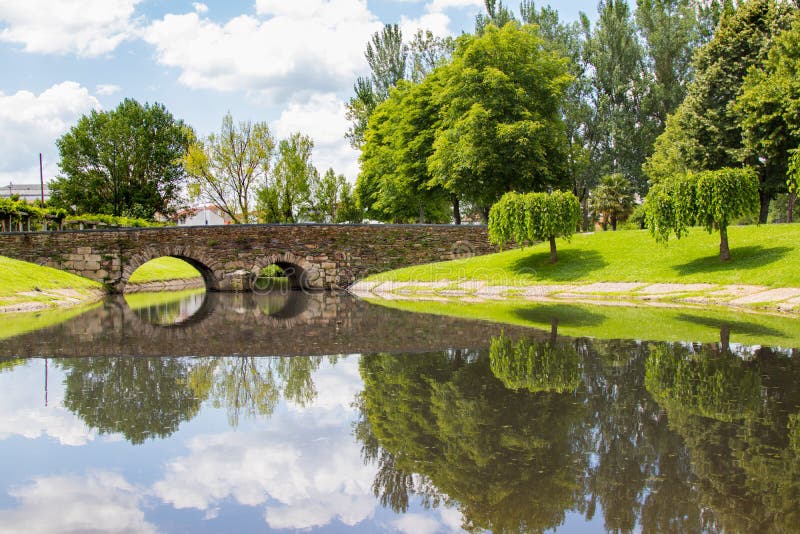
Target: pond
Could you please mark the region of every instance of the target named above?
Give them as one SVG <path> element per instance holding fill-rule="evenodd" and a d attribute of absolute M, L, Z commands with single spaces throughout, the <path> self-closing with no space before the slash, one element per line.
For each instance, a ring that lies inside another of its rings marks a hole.
<path fill-rule="evenodd" d="M 597 325 L 614 322 L 615 309 L 556 309 L 527 304 L 541 329 L 411 312 L 363 302 L 346 294 L 278 292 L 261 295 L 192 292 L 110 298 L 86 310 L 7 317 L 0 330 L 0 531 L 214 532 L 314 531 L 406 532 L 632 532 L 792 532 L 800 521 L 800 355 L 793 338 L 774 326 L 696 316 L 699 326 L 715 333 L 716 340 L 603 339 Z M 579 335 L 583 323 L 592 325 L 592 338 Z M 761 334 L 772 346 L 756 342 Z"/>

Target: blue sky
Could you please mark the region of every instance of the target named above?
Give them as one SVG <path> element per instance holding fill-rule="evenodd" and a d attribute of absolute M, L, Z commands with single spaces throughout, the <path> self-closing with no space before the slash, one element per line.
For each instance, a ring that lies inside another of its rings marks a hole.
<path fill-rule="evenodd" d="M 344 104 L 351 95 L 354 79 L 368 71 L 362 52 L 369 37 L 387 23 L 399 23 L 407 36 L 422 27 L 440 35 L 456 35 L 472 29 L 475 15 L 482 11 L 482 0 L 245 0 L 192 2 L 187 0 L 0 0 L 0 184 L 38 182 L 38 152 L 44 153 L 46 180 L 58 174 L 56 140 L 90 109 L 112 109 L 126 96 L 142 102 L 159 102 L 203 136 L 218 129 L 224 114 L 230 110 L 235 120 L 266 121 L 279 139 L 299 130 L 315 139 L 314 162 L 322 172 L 330 166 L 353 182 L 358 172 L 358 153 L 349 147 L 343 136 L 348 124 L 344 116 Z M 567 0 L 551 2 L 565 20 L 575 20 L 580 10 L 595 18 L 596 0 Z"/>

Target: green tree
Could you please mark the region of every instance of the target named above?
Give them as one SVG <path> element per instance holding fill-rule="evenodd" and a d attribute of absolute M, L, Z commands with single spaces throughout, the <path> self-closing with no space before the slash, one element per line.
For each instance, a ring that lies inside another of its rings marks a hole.
<path fill-rule="evenodd" d="M 254 199 L 257 187 L 266 181 L 275 147 L 274 138 L 265 122 L 241 122 L 235 125 L 230 112 L 223 119 L 220 134 L 211 134 L 205 139 L 192 144 L 184 160 L 185 167 L 191 179 L 190 186 L 191 195 L 213 204 L 230 217 L 234 223 L 250 223 L 255 221 Z"/>
<path fill-rule="evenodd" d="M 800 17 L 796 17 L 791 27 L 777 35 L 772 41 L 763 68 L 750 67 L 734 106 L 741 118 L 741 125 L 744 137 L 744 145 L 748 159 L 757 162 L 765 175 L 770 176 L 775 175 L 775 191 L 781 189 L 783 185 L 778 177 L 786 175 L 789 170 L 787 165 L 792 151 L 800 145 Z M 792 209 L 797 193 L 792 189 L 789 205 L 788 220 L 792 223 Z"/>
<path fill-rule="evenodd" d="M 50 185 L 53 192 L 52 205 L 68 209 L 74 206 L 79 213 L 92 213 L 153 219 L 157 213 L 168 216 L 175 213 L 181 204 L 181 192 L 186 178 L 182 161 L 192 137 L 191 131 L 182 121 L 177 119 L 161 104 L 141 104 L 131 99 L 126 99 L 112 111 L 94 111 L 80 118 L 78 123 L 58 140 L 61 175 Z"/>
<path fill-rule="evenodd" d="M 532 393 L 543 392 L 566 393 L 574 392 L 582 383 L 580 372 L 580 357 L 574 348 L 570 344 L 558 343 L 554 340 L 545 342 L 522 339 L 515 342 L 504 335 L 492 338 L 490 347 L 491 372 L 508 388 L 514 390 L 526 389 Z"/>
<path fill-rule="evenodd" d="M 298 132 L 291 135 L 288 139 L 280 141 L 278 148 L 278 159 L 271 175 L 264 186 L 258 189 L 258 210 L 264 222 L 292 223 L 309 219 L 311 208 L 311 186 L 319 180 L 318 172 L 312 163 L 313 139 Z"/>
<path fill-rule="evenodd" d="M 599 185 L 592 192 L 590 199 L 591 206 L 594 212 L 602 216 L 604 230 L 611 224 L 612 230 L 616 231 L 618 221 L 625 221 L 634 210 L 634 197 L 628 180 L 622 174 L 616 173 L 604 177 Z"/>
<path fill-rule="evenodd" d="M 484 0 L 485 14 L 477 14 L 475 21 L 475 32 L 478 36 L 484 33 L 487 26 L 492 25 L 498 28 L 501 28 L 510 22 L 516 21 L 513 12 L 504 5 L 502 1 L 494 0 Z"/>
<path fill-rule="evenodd" d="M 500 29 L 490 24 L 480 37 L 462 36 L 451 63 L 441 69 L 442 88 L 437 97 L 441 110 L 441 123 L 437 131 L 428 165 L 432 185 L 436 185 L 482 208 L 484 216 L 488 215 L 488 208 L 504 193 L 511 190 L 543 190 L 563 184 L 567 179 L 564 161 L 566 142 L 560 111 L 565 91 L 572 79 L 567 70 L 567 61 L 556 53 L 544 50 L 542 40 L 535 27 L 510 23 Z"/>
<path fill-rule="evenodd" d="M 601 3 L 598 23 L 590 34 L 587 24 L 586 50 L 587 58 L 593 69 L 591 102 L 594 110 L 593 128 L 597 137 L 597 150 L 592 163 L 601 174 L 622 173 L 630 180 L 636 192 L 645 193 L 647 188 L 642 172 L 642 165 L 649 154 L 657 132 L 657 125 L 648 114 L 646 98 L 651 92 L 651 76 L 645 67 L 645 54 L 627 3 L 623 0 L 608 0 Z"/>
<path fill-rule="evenodd" d="M 343 174 L 337 175 L 331 167 L 321 179 L 313 181 L 311 185 L 311 194 L 310 201 L 312 207 L 310 211 L 311 217 L 315 222 L 333 223 L 352 222 L 361 222 L 361 217 L 356 207 L 351 187 Z"/>
<path fill-rule="evenodd" d="M 576 197 L 570 192 L 555 191 L 551 193 L 535 193 L 519 194 L 514 192 L 505 194 L 491 209 L 489 217 L 489 237 L 491 242 L 502 247 L 513 239 L 520 245 L 526 242 L 549 241 L 550 249 L 550 263 L 557 262 L 556 237 L 562 237 L 568 240 L 575 231 L 581 215 L 580 205 Z"/>
<path fill-rule="evenodd" d="M 758 170 L 760 203 L 759 222 L 766 223 L 771 198 L 784 187 L 785 173 L 761 164 L 755 154 L 748 150 L 745 144 L 740 116 L 733 103 L 742 90 L 747 73 L 752 68 L 762 69 L 774 36 L 790 25 L 795 11 L 788 3 L 776 0 L 747 0 L 734 10 L 725 12 L 712 39 L 698 50 L 693 61 L 695 79 L 690 85 L 680 113 L 680 134 L 691 141 L 684 145 L 689 150 L 687 166 L 690 170 L 713 170 L 728 167 L 740 167 L 743 163 Z"/>
<path fill-rule="evenodd" d="M 758 203 L 758 180 L 753 169 L 720 169 L 716 171 L 706 171 L 693 175 L 684 175 L 660 182 L 652 188 L 645 201 L 647 213 L 647 225 L 654 237 L 658 240 L 666 242 L 673 232 L 677 238 L 682 237 L 690 226 L 698 223 L 710 233 L 717 229 L 720 234 L 720 261 L 730 260 L 727 227 L 738 218 L 745 217 L 757 211 Z"/>
<path fill-rule="evenodd" d="M 438 72 L 427 77 L 417 85 L 403 80 L 391 93 L 388 99 L 376 107 L 367 130 L 361 156 L 361 170 L 356 185 L 356 197 L 369 218 L 393 222 L 447 222 L 451 217 L 447 211 L 448 195 L 443 187 L 433 181 L 426 162 L 432 153 L 435 133 L 439 118 L 439 106 L 435 97 L 439 89 Z"/>

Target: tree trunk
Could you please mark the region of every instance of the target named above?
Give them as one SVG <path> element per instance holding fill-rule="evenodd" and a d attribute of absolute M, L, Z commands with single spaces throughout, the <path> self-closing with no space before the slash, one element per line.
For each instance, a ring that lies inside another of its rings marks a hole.
<path fill-rule="evenodd" d="M 787 222 L 792 224 L 793 220 L 793 210 L 795 203 L 797 199 L 797 194 L 798 193 L 794 192 L 789 194 L 788 202 L 787 217 Z"/>
<path fill-rule="evenodd" d="M 616 231 L 617 229 L 617 219 L 615 215 L 612 215 L 610 220 L 612 228 L 612 231 Z"/>
<path fill-rule="evenodd" d="M 419 223 L 424 225 L 425 221 L 425 210 L 424 206 L 421 202 L 419 208 Z"/>
<path fill-rule="evenodd" d="M 730 260 L 730 254 L 728 242 L 727 227 L 723 228 L 720 228 L 720 261 L 726 261 Z"/>
<path fill-rule="evenodd" d="M 460 206 L 460 201 L 456 195 L 451 195 L 451 197 L 453 208 L 453 212 L 454 222 L 456 225 L 460 225 L 462 221 L 461 219 Z"/>
<path fill-rule="evenodd" d="M 728 325 L 722 325 L 720 328 L 720 340 L 721 350 L 723 354 L 730 352 L 730 329 Z"/>
<path fill-rule="evenodd" d="M 551 320 L 550 342 L 552 346 L 555 346 L 557 339 L 558 334 L 557 333 L 558 326 L 559 320 L 557 317 L 553 317 Z"/>
<path fill-rule="evenodd" d="M 556 263 L 557 261 L 557 257 L 556 244 L 555 237 L 551 237 L 549 238 L 550 248 L 550 263 Z"/>
<path fill-rule="evenodd" d="M 760 201 L 759 224 L 766 224 L 768 221 L 768 216 L 770 200 L 770 195 L 763 191 L 759 192 Z"/>
<path fill-rule="evenodd" d="M 489 215 L 490 207 L 488 207 L 484 206 L 480 208 L 480 213 L 482 220 L 484 224 L 488 224 Z"/>

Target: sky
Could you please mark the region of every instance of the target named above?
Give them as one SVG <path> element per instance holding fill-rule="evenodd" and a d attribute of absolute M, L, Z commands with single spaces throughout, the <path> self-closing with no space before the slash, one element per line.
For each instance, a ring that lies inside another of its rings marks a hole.
<path fill-rule="evenodd" d="M 0 185 L 39 182 L 39 153 L 43 153 L 45 181 L 59 175 L 56 140 L 90 110 L 112 110 L 125 98 L 162 103 L 177 118 L 192 126 L 200 137 L 219 130 L 224 115 L 230 111 L 235 121 L 265 121 L 278 140 L 298 131 L 315 139 L 314 162 L 321 173 L 330 167 L 353 183 L 358 173 L 358 154 L 343 137 L 349 125 L 345 115 L 345 104 L 352 93 L 355 79 L 370 72 L 363 54 L 367 40 L 385 24 L 398 23 L 407 37 L 421 27 L 442 36 L 472 31 L 475 15 L 483 11 L 483 0 L 227 0 L 196 2 L 183 0 L 0 0 Z M 580 10 L 595 18 L 597 0 L 552 0 L 564 21 L 576 20 Z M 515 0 L 505 4 L 516 7 Z"/>

